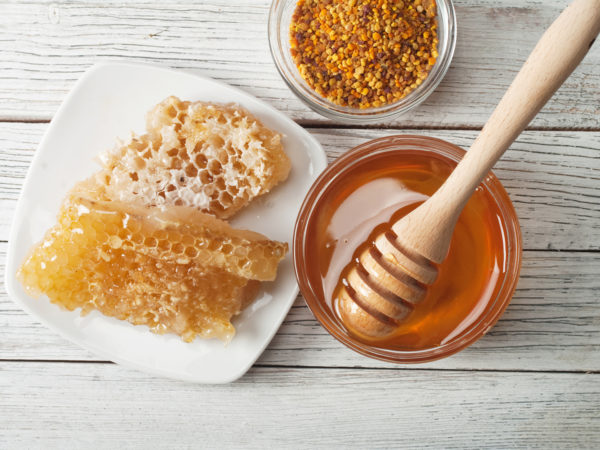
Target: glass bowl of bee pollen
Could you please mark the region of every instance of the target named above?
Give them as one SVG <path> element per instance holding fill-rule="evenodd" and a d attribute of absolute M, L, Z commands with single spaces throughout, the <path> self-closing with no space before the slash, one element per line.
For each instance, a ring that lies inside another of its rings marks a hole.
<path fill-rule="evenodd" d="M 301 293 L 316 318 L 332 336 L 356 352 L 373 358 L 396 363 L 412 363 L 433 361 L 458 352 L 482 337 L 494 325 L 510 302 L 519 277 L 522 247 L 518 218 L 508 195 L 491 171 L 468 202 L 457 223 L 448 256 L 439 266 L 439 276 L 427 290 L 426 296 L 404 320 L 398 322 L 396 332 L 384 339 L 369 339 L 355 333 L 344 325 L 335 294 L 338 290 L 341 277 L 348 264 L 360 254 L 360 247 L 424 201 L 439 188 L 464 154 L 464 150 L 448 142 L 430 137 L 402 135 L 377 139 L 358 146 L 339 158 L 325 170 L 312 186 L 300 210 L 294 232 L 294 266 Z"/>
<path fill-rule="evenodd" d="M 270 50 L 278 71 L 288 86 L 305 104 L 318 113 L 330 119 L 358 124 L 373 123 L 404 113 L 422 103 L 438 86 L 450 66 L 456 43 L 456 18 L 452 0 L 350 0 L 339 2 L 331 0 L 274 0 L 271 5 L 268 25 Z"/>

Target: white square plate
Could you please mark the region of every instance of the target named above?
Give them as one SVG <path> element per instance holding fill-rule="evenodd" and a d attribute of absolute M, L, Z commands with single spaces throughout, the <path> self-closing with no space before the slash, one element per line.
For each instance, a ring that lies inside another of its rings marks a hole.
<path fill-rule="evenodd" d="M 47 229 L 54 225 L 61 201 L 75 182 L 85 179 L 99 168 L 93 159 L 102 151 L 112 148 L 117 138 L 127 139 L 131 131 L 143 133 L 145 113 L 154 105 L 169 95 L 175 95 L 182 99 L 238 103 L 250 111 L 266 125 L 282 134 L 284 148 L 293 163 L 289 178 L 270 193 L 256 200 L 232 221 L 233 226 L 259 231 L 273 239 L 288 242 L 291 248 L 294 223 L 302 201 L 312 182 L 326 166 L 326 158 L 322 147 L 310 134 L 277 110 L 240 90 L 207 78 L 160 67 L 123 63 L 105 63 L 93 67 L 84 74 L 64 101 L 48 128 L 30 167 L 16 211 L 9 243 L 6 283 L 8 293 L 20 306 L 52 329 L 79 345 L 113 361 L 151 373 L 182 380 L 207 383 L 224 383 L 233 381 L 243 375 L 257 359 L 277 331 L 298 293 L 290 251 L 279 267 L 277 281 L 264 284 L 256 302 L 233 321 L 238 333 L 227 347 L 221 341 L 196 339 L 193 343 L 184 343 L 176 335 L 154 335 L 144 326 L 136 326 L 93 312 L 81 318 L 78 311 L 68 312 L 49 302 L 46 296 L 39 299 L 30 298 L 15 277 L 15 273 L 33 244 L 41 239 Z"/>

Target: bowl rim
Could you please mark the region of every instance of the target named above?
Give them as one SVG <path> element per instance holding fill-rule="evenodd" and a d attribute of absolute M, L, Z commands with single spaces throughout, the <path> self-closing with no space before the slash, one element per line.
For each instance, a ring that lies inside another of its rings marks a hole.
<path fill-rule="evenodd" d="M 438 28 L 443 28 L 447 37 L 444 52 L 439 54 L 436 62 L 423 83 L 404 97 L 395 102 L 375 108 L 357 109 L 334 104 L 318 94 L 303 81 L 295 82 L 292 71 L 298 71 L 295 65 L 290 71 L 285 61 L 284 51 L 286 47 L 282 45 L 279 24 L 285 5 L 291 0 L 273 0 L 269 9 L 268 22 L 268 40 L 271 56 L 281 77 L 290 90 L 306 105 L 314 111 L 327 118 L 353 124 L 366 124 L 379 122 L 383 119 L 401 115 L 418 106 L 426 100 L 439 85 L 449 69 L 455 51 L 457 39 L 457 20 L 453 0 L 436 0 L 438 11 Z M 440 20 L 440 10 L 443 17 L 447 18 L 446 22 Z"/>
<path fill-rule="evenodd" d="M 507 237 L 507 268 L 496 297 L 486 305 L 485 313 L 456 337 L 445 343 L 432 348 L 417 350 L 393 350 L 375 347 L 354 338 L 340 326 L 331 322 L 324 311 L 323 304 L 313 290 L 307 274 L 305 259 L 305 236 L 315 206 L 323 194 L 332 183 L 355 165 L 361 163 L 370 158 L 392 151 L 407 151 L 400 145 L 411 146 L 415 150 L 429 152 L 450 161 L 458 162 L 466 152 L 461 148 L 445 140 L 419 135 L 394 135 L 368 141 L 353 148 L 341 156 L 324 170 L 313 184 L 305 198 L 298 214 L 294 230 L 293 245 L 293 263 L 300 291 L 307 305 L 319 323 L 335 338 L 349 348 L 367 357 L 395 363 L 424 363 L 447 357 L 464 349 L 485 335 L 496 323 L 510 303 L 518 282 L 522 259 L 522 237 L 518 218 L 508 194 L 497 177 L 490 171 L 482 183 L 495 201 L 501 214 Z"/>

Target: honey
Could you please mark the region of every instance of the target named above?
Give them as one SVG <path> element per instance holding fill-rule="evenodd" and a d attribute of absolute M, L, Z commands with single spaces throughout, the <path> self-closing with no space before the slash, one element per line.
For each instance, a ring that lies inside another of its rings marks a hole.
<path fill-rule="evenodd" d="M 306 226 L 305 259 L 313 264 L 307 264 L 306 273 L 315 296 L 323 302 L 330 318 L 343 328 L 343 322 L 337 312 L 337 295 L 341 279 L 367 243 L 431 196 L 441 185 L 457 164 L 442 155 L 416 149 L 373 155 L 347 167 L 342 176 L 336 177 L 329 183 L 314 206 L 313 214 Z M 455 229 L 448 256 L 440 266 L 437 280 L 427 288 L 426 296 L 404 320 L 398 322 L 396 332 L 382 340 L 355 335 L 349 330 L 345 331 L 354 338 L 379 348 L 403 351 L 426 350 L 446 344 L 476 325 L 484 313 L 497 298 L 508 269 L 507 246 L 509 241 L 497 200 L 489 190 L 479 187 L 463 210 Z"/>
<path fill-rule="evenodd" d="M 291 163 L 284 151 L 280 134 L 266 127 L 247 111 L 236 105 L 223 105 L 210 103 L 182 101 L 176 97 L 170 96 L 154 107 L 146 116 L 146 134 L 133 136 L 127 143 L 121 143 L 99 157 L 104 169 L 95 175 L 97 182 L 104 187 L 109 198 L 128 203 L 141 203 L 147 206 L 190 206 L 222 219 L 228 219 L 258 196 L 266 194 L 276 185 L 286 179 L 291 168 Z"/>
<path fill-rule="evenodd" d="M 280 134 L 267 128 L 248 112 L 234 105 L 182 101 L 175 97 L 168 97 L 147 114 L 146 135 L 132 135 L 130 140 L 101 155 L 102 170 L 72 189 L 60 208 L 57 224 L 47 232 L 43 240 L 33 246 L 16 275 L 31 297 L 46 294 L 50 301 L 68 310 L 80 309 L 83 315 L 95 309 L 106 315 L 138 325 L 146 325 L 155 333 L 175 333 L 188 343 L 198 337 L 231 340 L 236 332 L 231 320 L 256 298 L 261 281 L 275 281 L 278 266 L 288 250 L 288 244 L 270 240 L 260 233 L 233 228 L 224 220 L 287 178 L 292 164 L 283 150 Z"/>
<path fill-rule="evenodd" d="M 50 230 L 40 244 L 36 245 L 19 270 L 18 277 L 31 295 L 46 294 L 51 301 L 69 310 L 81 309 L 83 314 L 95 309 L 104 314 L 139 325 L 147 325 L 152 331 L 160 334 L 170 332 L 180 335 L 184 341 L 190 342 L 197 336 L 230 341 L 236 332 L 230 320 L 256 297 L 260 280 L 274 280 L 277 266 L 287 250 L 287 244 L 271 241 L 256 232 L 232 229 L 227 223 L 189 207 L 171 207 L 165 210 L 90 199 L 82 184 L 73 191 L 61 208 L 57 225 Z"/>

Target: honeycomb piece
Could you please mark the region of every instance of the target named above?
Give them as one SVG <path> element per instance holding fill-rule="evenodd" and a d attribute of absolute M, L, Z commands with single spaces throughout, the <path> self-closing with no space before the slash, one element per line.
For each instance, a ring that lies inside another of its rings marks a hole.
<path fill-rule="evenodd" d="M 199 230 L 184 222 L 178 225 L 169 218 L 162 223 L 157 215 L 142 216 L 139 211 L 126 211 L 117 205 L 85 199 L 75 192 L 62 207 L 57 225 L 48 232 L 42 242 L 35 246 L 19 270 L 18 277 L 29 293 L 36 296 L 43 292 L 54 302 L 70 310 L 81 308 L 83 315 L 94 308 L 107 315 L 136 324 L 144 324 L 157 333 L 174 332 L 189 342 L 197 336 L 208 338 L 216 337 L 229 342 L 236 331 L 229 320 L 255 298 L 260 283 L 216 267 L 203 265 L 206 258 L 201 257 L 202 250 L 190 257 L 190 249 L 214 245 L 214 240 L 206 241 L 190 232 Z M 250 273 L 249 269 L 236 271 Z"/>
<path fill-rule="evenodd" d="M 106 186 L 110 198 L 121 201 L 142 203 L 149 206 L 174 205 L 192 206 L 223 219 L 230 217 L 254 198 L 268 192 L 278 183 L 286 179 L 290 170 L 290 162 L 282 147 L 280 135 L 268 129 L 246 111 L 233 105 L 222 105 L 200 102 L 181 101 L 175 97 L 168 97 L 147 114 L 147 134 L 133 137 L 127 144 L 119 146 L 100 158 L 104 168 L 97 178 Z"/>
<path fill-rule="evenodd" d="M 249 230 L 234 229 L 226 222 L 188 207 L 171 207 L 165 210 L 134 206 L 112 201 L 93 200 L 83 197 L 76 197 L 75 202 L 78 208 L 85 208 L 90 211 L 91 220 L 109 222 L 113 231 L 122 222 L 128 222 L 127 230 L 131 235 L 130 240 L 126 241 L 120 236 L 121 241 L 114 240 L 115 244 L 134 245 L 138 251 L 160 259 L 175 259 L 181 263 L 192 259 L 207 267 L 216 267 L 245 278 L 263 281 L 273 281 L 276 277 L 278 264 L 285 255 L 288 248 L 287 243 L 272 241 L 263 235 Z"/>

